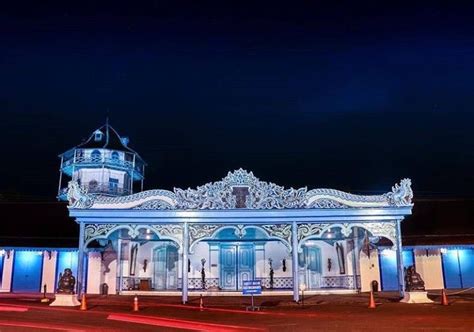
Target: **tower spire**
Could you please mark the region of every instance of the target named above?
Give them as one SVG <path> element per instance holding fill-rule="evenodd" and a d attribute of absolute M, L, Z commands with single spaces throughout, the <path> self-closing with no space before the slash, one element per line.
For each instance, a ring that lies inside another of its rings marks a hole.
<path fill-rule="evenodd" d="M 108 128 L 109 124 L 109 108 L 107 108 L 106 113 L 106 125 Z"/>

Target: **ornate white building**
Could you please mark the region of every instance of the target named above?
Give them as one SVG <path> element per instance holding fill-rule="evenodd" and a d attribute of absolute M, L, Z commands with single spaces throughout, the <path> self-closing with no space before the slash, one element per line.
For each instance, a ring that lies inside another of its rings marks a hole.
<path fill-rule="evenodd" d="M 132 194 L 134 181 L 143 181 L 145 164 L 138 154 L 127 146 L 128 140 L 121 137 L 108 123 L 94 132 L 86 142 L 61 155 L 61 173 L 72 178 L 64 190 L 61 177 L 58 197 L 69 200 L 69 213 L 80 226 L 78 272 L 78 291 L 98 292 L 103 282 L 120 294 L 157 291 L 182 294 L 183 303 L 187 301 L 189 292 L 240 292 L 244 280 L 260 280 L 264 289 L 275 293 L 292 291 L 295 300 L 299 299 L 299 289 L 319 291 L 355 291 L 369 289 L 372 280 L 379 280 L 378 264 L 371 262 L 378 257 L 369 253 L 380 243 L 389 244 L 396 252 L 399 291 L 403 293 L 403 273 L 400 225 L 405 216 L 411 214 L 413 194 L 410 179 L 404 179 L 384 195 L 362 196 L 331 189 L 286 188 L 260 180 L 251 172 L 241 169 L 230 172 L 222 180 L 206 184 L 195 189 L 151 190 Z M 88 251 L 98 245 L 105 248 L 101 253 Z"/>

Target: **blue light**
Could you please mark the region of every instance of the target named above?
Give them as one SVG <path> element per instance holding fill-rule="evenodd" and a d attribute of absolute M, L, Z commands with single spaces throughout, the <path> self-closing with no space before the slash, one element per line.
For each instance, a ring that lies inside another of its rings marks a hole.
<path fill-rule="evenodd" d="M 16 259 L 19 264 L 29 265 L 36 261 L 37 257 L 42 255 L 42 252 L 40 251 L 18 251 L 17 254 Z"/>

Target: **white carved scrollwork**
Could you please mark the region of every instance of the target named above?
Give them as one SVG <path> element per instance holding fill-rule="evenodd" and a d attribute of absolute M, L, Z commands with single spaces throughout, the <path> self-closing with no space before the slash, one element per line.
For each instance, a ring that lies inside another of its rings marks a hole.
<path fill-rule="evenodd" d="M 88 242 L 93 239 L 106 237 L 112 230 L 118 226 L 117 224 L 86 224 L 84 230 L 84 242 Z"/>
<path fill-rule="evenodd" d="M 140 235 L 139 228 L 142 228 L 137 225 L 130 225 L 129 227 L 128 234 L 132 239 L 138 237 Z"/>
<path fill-rule="evenodd" d="M 226 183 L 231 186 L 248 186 L 254 184 L 254 183 L 260 181 L 254 176 L 253 172 L 249 172 L 241 168 L 232 172 L 229 171 L 226 177 L 222 179 L 222 182 Z"/>
<path fill-rule="evenodd" d="M 179 244 L 181 244 L 183 239 L 183 227 L 180 225 L 166 224 L 168 225 L 159 225 L 156 224 L 148 226 L 151 228 L 157 233 L 160 238 L 169 238 L 173 239 Z"/>
<path fill-rule="evenodd" d="M 340 202 L 330 199 L 324 198 L 322 199 L 318 199 L 313 201 L 305 206 L 308 208 L 333 209 L 331 208 L 348 208 L 349 206 Z"/>
<path fill-rule="evenodd" d="M 261 227 L 267 232 L 269 236 L 281 239 L 287 247 L 291 250 L 291 241 L 292 233 L 291 224 L 275 224 L 273 225 L 262 225 Z"/>
<path fill-rule="evenodd" d="M 351 223 L 343 223 L 341 226 L 341 234 L 346 237 L 348 237 L 350 236 L 352 232 Z"/>
<path fill-rule="evenodd" d="M 396 222 L 373 222 L 369 223 L 354 224 L 353 227 L 356 226 L 363 228 L 370 232 L 373 236 L 377 236 L 384 237 L 392 241 L 393 245 L 397 243 L 396 237 L 397 235 L 397 226 Z"/>
<path fill-rule="evenodd" d="M 305 202 L 306 188 L 294 189 L 286 189 L 273 183 L 264 182 L 255 177 L 252 172 L 248 172 L 242 169 L 230 173 L 221 181 L 206 184 L 195 189 L 190 189 L 184 190 L 177 188 L 174 189 L 177 199 L 177 209 L 232 209 L 236 208 L 236 198 L 233 193 L 233 186 L 243 186 L 248 188 L 249 193 L 245 200 L 245 208 L 254 209 L 272 209 L 295 208 L 301 208 L 305 207 Z"/>
<path fill-rule="evenodd" d="M 249 189 L 250 195 L 249 201 L 252 209 L 282 209 L 305 208 L 305 196 L 307 188 L 292 189 L 294 188 L 286 189 L 278 185 L 261 181 L 262 182 L 258 182 L 258 186 L 252 187 Z"/>
<path fill-rule="evenodd" d="M 232 194 L 232 188 L 223 182 L 216 182 L 214 183 L 209 183 L 196 189 L 189 189 L 185 190 L 177 188 L 174 189 L 177 199 L 177 209 L 230 209 L 235 208 L 236 203 L 235 198 Z"/>
<path fill-rule="evenodd" d="M 247 226 L 243 225 L 239 224 L 240 225 L 236 225 L 235 228 L 234 234 L 239 238 L 241 238 L 245 236 L 246 232 L 245 227 Z"/>
<path fill-rule="evenodd" d="M 336 209 L 371 207 L 375 208 L 411 206 L 413 197 L 410 179 L 402 179 L 400 183 L 393 186 L 392 191 L 382 195 L 357 195 L 332 189 L 315 189 L 308 191 L 306 187 L 296 189 L 292 188 L 288 189 L 270 182 L 261 181 L 250 172 L 240 169 L 230 173 L 220 181 L 208 183 L 195 189 L 186 189 L 174 188 L 174 192 L 163 190 L 151 190 L 128 196 L 116 197 L 97 196 L 89 194 L 74 181 L 70 182 L 67 195 L 71 208 L 83 209 L 88 208 L 105 208 L 155 210 L 217 210 L 243 208 L 250 209 Z M 239 201 L 237 205 L 237 195 Z"/>
<path fill-rule="evenodd" d="M 298 227 L 298 240 L 311 236 L 316 237 L 321 237 L 324 231 L 329 228 L 331 224 L 312 224 L 306 223 L 308 224 L 299 224 Z"/>
<path fill-rule="evenodd" d="M 133 208 L 133 209 L 144 210 L 168 210 L 173 208 L 168 202 L 161 200 L 158 199 L 154 200 L 148 201 L 144 203 Z"/>
<path fill-rule="evenodd" d="M 219 225 L 199 224 L 190 224 L 189 227 L 190 246 L 191 246 L 197 241 L 203 238 L 207 237 L 211 237 L 214 233 L 216 231 L 223 226 Z"/>
<path fill-rule="evenodd" d="M 119 196 L 115 197 L 111 196 L 100 196 L 96 197 L 96 202 L 102 204 L 117 204 L 117 205 L 136 201 L 140 201 L 158 196 L 168 198 L 170 202 L 173 202 L 173 204 L 169 204 L 174 208 L 174 202 L 176 201 L 176 197 L 174 193 L 170 191 L 166 190 L 157 189 L 155 190 L 149 190 L 140 192 L 135 194 L 124 196 Z"/>

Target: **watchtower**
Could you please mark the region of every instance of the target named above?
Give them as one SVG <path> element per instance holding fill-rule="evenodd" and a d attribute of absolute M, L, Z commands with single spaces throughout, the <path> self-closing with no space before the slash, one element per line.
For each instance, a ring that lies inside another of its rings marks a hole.
<path fill-rule="evenodd" d="M 132 194 L 134 191 L 134 185 L 137 181 L 141 183 L 141 190 L 143 190 L 144 173 L 146 164 L 136 151 L 132 150 L 128 145 L 129 141 L 128 137 L 120 136 L 114 128 L 107 121 L 106 124 L 95 130 L 85 142 L 59 155 L 61 160 L 59 184 L 58 187 L 58 199 L 66 201 L 67 183 L 63 183 L 64 176 L 76 181 L 83 188 L 87 189 L 88 193 L 106 196 L 120 196 Z"/>

